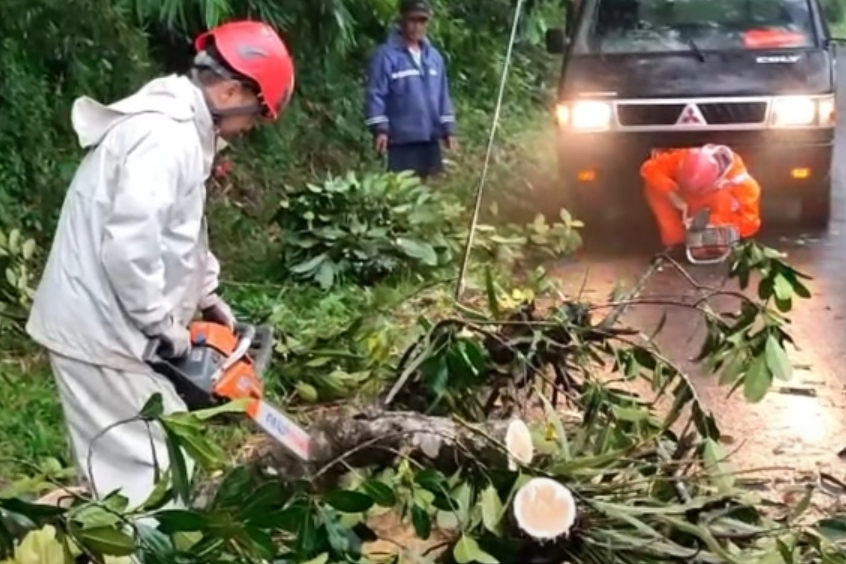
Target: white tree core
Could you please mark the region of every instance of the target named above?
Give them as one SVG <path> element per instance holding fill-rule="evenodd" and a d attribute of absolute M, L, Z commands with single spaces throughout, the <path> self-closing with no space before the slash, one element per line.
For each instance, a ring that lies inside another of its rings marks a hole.
<path fill-rule="evenodd" d="M 534 449 L 530 431 L 526 424 L 520 419 L 514 419 L 509 425 L 506 432 L 505 441 L 506 448 L 509 454 L 508 467 L 510 471 L 518 470 L 519 464 L 529 465 L 534 457 Z"/>
<path fill-rule="evenodd" d="M 545 540 L 553 539 L 568 534 L 574 523 L 577 515 L 577 510 L 575 500 L 570 490 L 558 482 L 549 478 L 539 477 L 530 480 L 518 490 L 513 503 L 513 512 L 519 528 L 534 539 Z"/>

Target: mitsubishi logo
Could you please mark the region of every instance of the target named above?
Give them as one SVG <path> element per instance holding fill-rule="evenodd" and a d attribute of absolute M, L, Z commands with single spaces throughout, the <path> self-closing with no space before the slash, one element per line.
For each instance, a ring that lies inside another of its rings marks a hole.
<path fill-rule="evenodd" d="M 681 113 L 675 125 L 707 125 L 707 122 L 696 104 L 690 102 Z"/>

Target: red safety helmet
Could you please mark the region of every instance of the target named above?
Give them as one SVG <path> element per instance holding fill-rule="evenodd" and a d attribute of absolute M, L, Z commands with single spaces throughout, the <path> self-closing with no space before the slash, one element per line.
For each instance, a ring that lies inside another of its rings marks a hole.
<path fill-rule="evenodd" d="M 725 166 L 718 157 L 718 147 L 706 146 L 701 148 L 689 149 L 681 160 L 677 173 L 677 182 L 681 191 L 689 193 L 700 193 L 715 189 L 718 181 L 724 172 Z"/>
<path fill-rule="evenodd" d="M 260 111 L 268 118 L 276 120 L 289 102 L 295 86 L 295 72 L 293 60 L 286 46 L 278 34 L 266 23 L 254 21 L 232 21 L 208 31 L 196 37 L 195 47 L 198 52 L 210 51 L 211 58 L 230 69 L 212 68 L 219 74 L 236 79 L 247 80 L 256 88 L 262 106 Z M 208 60 L 200 65 L 213 66 Z"/>

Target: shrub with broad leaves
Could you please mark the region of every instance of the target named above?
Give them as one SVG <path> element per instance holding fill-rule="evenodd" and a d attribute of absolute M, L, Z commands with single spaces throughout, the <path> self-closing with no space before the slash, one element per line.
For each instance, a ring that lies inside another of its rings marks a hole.
<path fill-rule="evenodd" d="M 304 188 L 290 190 L 275 219 L 284 232 L 284 262 L 289 271 L 296 279 L 314 281 L 326 290 L 342 280 L 370 285 L 398 271 L 424 274 L 450 260 L 455 250 L 455 234 L 460 230 L 459 221 L 463 208 L 446 195 L 435 191 L 420 182 L 419 178 L 409 173 L 381 173 L 359 176 L 349 173 L 343 176 L 330 177 L 322 184 L 307 184 Z"/>
<path fill-rule="evenodd" d="M 34 268 L 34 261 L 37 249 L 36 240 L 25 238 L 18 229 L 12 229 L 6 234 L 0 230 L 0 332 L 15 330 L 21 330 L 29 307 L 34 296 L 33 282 Z"/>

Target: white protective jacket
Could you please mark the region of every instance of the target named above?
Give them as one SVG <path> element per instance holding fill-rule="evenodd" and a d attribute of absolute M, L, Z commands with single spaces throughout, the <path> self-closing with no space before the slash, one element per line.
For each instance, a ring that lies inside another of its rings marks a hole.
<path fill-rule="evenodd" d="M 150 336 L 164 331 L 171 322 L 187 325 L 201 304 L 218 286 L 219 264 L 210 252 L 204 215 L 205 183 L 210 174 L 217 143 L 212 118 L 201 91 L 186 77 L 173 75 L 151 81 L 136 93 L 107 107 L 85 96 L 74 101 L 71 120 L 82 147 L 88 150 L 66 195 L 45 271 L 37 290 L 27 326 L 28 335 L 49 350 L 74 359 L 119 370 L 145 370 L 142 357 Z"/>

